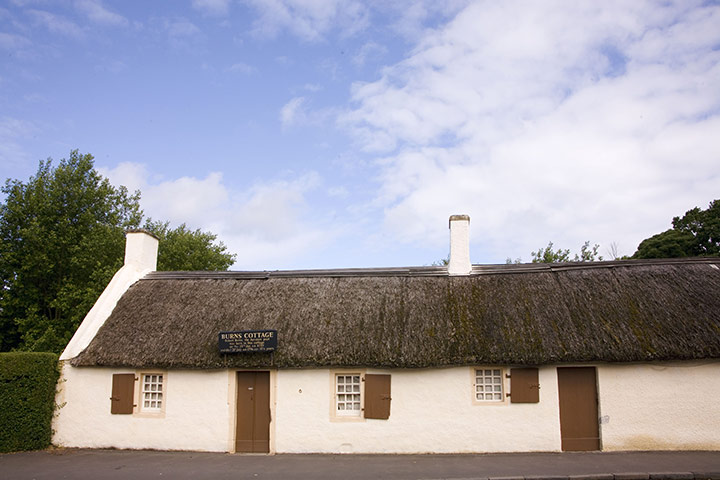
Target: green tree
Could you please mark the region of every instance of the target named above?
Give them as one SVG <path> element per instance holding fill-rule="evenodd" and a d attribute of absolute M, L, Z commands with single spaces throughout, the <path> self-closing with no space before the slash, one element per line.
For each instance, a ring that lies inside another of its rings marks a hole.
<path fill-rule="evenodd" d="M 154 234 L 159 238 L 158 271 L 188 271 L 211 270 L 219 271 L 226 270 L 234 263 L 236 255 L 228 253 L 225 245 L 221 242 L 215 243 L 217 235 L 207 232 L 203 232 L 199 229 L 192 231 L 183 224 L 174 229 L 169 229 L 169 222 L 153 221 L 148 219 L 143 227 Z"/>
<path fill-rule="evenodd" d="M 554 245 L 551 240 L 547 246 L 536 251 L 531 252 L 532 259 L 532 263 L 543 263 L 578 262 L 599 261 L 604 260 L 602 256 L 598 254 L 599 246 L 597 243 L 590 248 L 590 242 L 586 241 L 581 247 L 580 254 L 576 254 L 571 260 L 569 249 L 553 249 Z"/>
<path fill-rule="evenodd" d="M 673 228 L 643 240 L 632 258 L 664 258 L 702 256 L 720 256 L 720 200 L 712 200 L 707 210 L 702 210 L 697 207 L 687 211 L 683 217 L 674 217 L 672 221 Z"/>
<path fill-rule="evenodd" d="M 129 194 L 124 187 L 116 188 L 93 169 L 93 157 L 74 151 L 54 169 L 50 159 L 40 163 L 37 173 L 26 183 L 16 180 L 7 180 L 2 190 L 7 199 L 0 206 L 0 282 L 3 288 L 0 303 L 0 346 L 4 352 L 15 347 L 25 350 L 59 352 L 67 342 L 99 294 L 122 262 L 124 246 L 124 229 L 139 226 L 142 215 L 139 205 L 139 193 Z"/>
<path fill-rule="evenodd" d="M 449 264 L 449 253 L 448 256 L 445 258 L 435 261 L 430 265 L 432 266 L 448 266 Z"/>
<path fill-rule="evenodd" d="M 551 240 L 547 246 L 536 251 L 531 252 L 532 259 L 532 263 L 551 263 L 566 262 L 570 261 L 570 249 L 563 250 L 561 249 L 553 250 L 554 244 Z"/>
<path fill-rule="evenodd" d="M 598 254 L 599 244 L 596 244 L 590 247 L 590 242 L 586 241 L 581 247 L 580 255 L 576 254 L 573 261 L 578 262 L 602 261 L 604 257 Z"/>
<path fill-rule="evenodd" d="M 642 241 L 632 258 L 640 259 L 651 258 L 670 258 L 696 256 L 695 239 L 691 233 L 670 229 Z"/>
<path fill-rule="evenodd" d="M 54 168 L 50 159 L 40 163 L 37 173 L 25 183 L 18 180 L 7 180 L 2 190 L 6 197 L 0 205 L 0 351 L 19 350 L 61 352 L 84 317 L 114 274 L 123 264 L 125 242 L 124 233 L 127 229 L 140 227 L 143 215 L 139 205 L 140 192 L 130 194 L 125 187 L 114 187 L 94 169 L 93 157 L 74 150 Z M 226 247 L 211 233 L 190 230 L 184 225 L 170 230 L 168 222 L 153 222 L 149 220 L 144 225 L 160 238 L 159 269 L 194 270 L 225 270 L 233 263 L 235 256 L 226 252 Z"/>
<path fill-rule="evenodd" d="M 720 255 L 720 198 L 711 202 L 706 210 L 702 210 L 697 207 L 688 211 L 682 218 L 678 217 L 673 217 L 673 229 L 682 232 L 691 234 L 695 240 L 695 251 L 697 255 L 706 256 L 716 256 Z"/>

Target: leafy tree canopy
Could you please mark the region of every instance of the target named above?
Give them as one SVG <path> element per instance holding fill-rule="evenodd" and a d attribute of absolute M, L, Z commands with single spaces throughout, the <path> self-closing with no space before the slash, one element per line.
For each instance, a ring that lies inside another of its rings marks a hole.
<path fill-rule="evenodd" d="M 599 246 L 597 243 L 590 248 L 590 242 L 586 241 L 581 247 L 580 254 L 576 254 L 571 260 L 569 248 L 564 250 L 559 248 L 556 250 L 553 249 L 554 245 L 551 240 L 547 246 L 536 251 L 530 252 L 533 258 L 531 263 L 541 263 L 578 262 L 599 261 L 604 260 L 602 256 L 598 255 Z"/>
<path fill-rule="evenodd" d="M 720 200 L 713 200 L 706 211 L 696 207 L 686 212 L 683 217 L 674 217 L 672 221 L 673 228 L 643 240 L 632 258 L 667 258 L 701 256 L 720 256 Z"/>
<path fill-rule="evenodd" d="M 122 266 L 125 242 L 124 230 L 140 227 L 143 215 L 139 204 L 140 192 L 129 193 L 125 187 L 114 187 L 94 169 L 93 156 L 75 151 L 53 168 L 51 159 L 40 162 L 37 173 L 26 182 L 8 179 L 2 189 L 6 199 L 0 205 L 0 351 L 19 350 L 60 352 L 115 272 Z M 216 244 L 212 234 L 188 230 L 186 225 L 170 230 L 167 223 L 147 221 L 146 225 L 160 237 L 161 264 L 164 268 L 227 269 L 234 259 L 233 255 L 227 254 L 222 243 Z M 188 255 L 189 259 L 181 260 L 183 249 Z"/>
<path fill-rule="evenodd" d="M 234 263 L 236 255 L 228 253 L 225 246 L 222 242 L 214 243 L 217 236 L 211 233 L 198 230 L 192 231 L 183 224 L 174 229 L 169 229 L 169 222 L 153 221 L 149 218 L 145 223 L 144 228 L 159 237 L 158 266 L 158 271 L 192 271 L 209 270 L 222 271 L 226 270 Z"/>

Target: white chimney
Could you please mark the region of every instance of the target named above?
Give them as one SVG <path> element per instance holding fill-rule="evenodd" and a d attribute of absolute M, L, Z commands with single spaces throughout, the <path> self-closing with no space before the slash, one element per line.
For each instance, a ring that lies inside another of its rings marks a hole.
<path fill-rule="evenodd" d="M 88 313 L 61 355 L 60 360 L 67 360 L 76 356 L 86 348 L 110 315 L 119 300 L 128 289 L 133 284 L 149 272 L 157 270 L 158 239 L 154 234 L 142 229 L 135 229 L 126 231 L 125 264 L 115 274 L 108 285 Z"/>
<path fill-rule="evenodd" d="M 125 265 L 133 267 L 140 271 L 145 270 L 155 271 L 157 268 L 158 245 L 159 241 L 157 237 L 151 233 L 143 229 L 135 229 L 126 231 Z"/>
<path fill-rule="evenodd" d="M 450 238 L 450 252 L 448 270 L 448 275 L 467 275 L 472 271 L 472 266 L 470 261 L 469 240 L 469 227 L 470 217 L 467 215 L 452 215 L 449 220 Z"/>

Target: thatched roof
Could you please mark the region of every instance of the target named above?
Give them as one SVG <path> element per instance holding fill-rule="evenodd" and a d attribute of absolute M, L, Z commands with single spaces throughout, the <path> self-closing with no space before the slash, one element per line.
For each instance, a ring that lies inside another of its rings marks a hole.
<path fill-rule="evenodd" d="M 483 266 L 475 266 L 470 276 L 448 276 L 444 267 L 378 270 L 373 269 L 291 272 L 155 272 L 135 283 L 118 302 L 117 306 L 88 348 L 72 361 L 72 365 L 179 368 L 355 366 L 380 367 L 422 367 L 478 364 L 531 365 L 571 362 L 627 362 L 659 360 L 720 358 L 720 259 L 703 259 Z M 218 353 L 218 332 L 275 329 L 280 340 L 275 353 Z"/>

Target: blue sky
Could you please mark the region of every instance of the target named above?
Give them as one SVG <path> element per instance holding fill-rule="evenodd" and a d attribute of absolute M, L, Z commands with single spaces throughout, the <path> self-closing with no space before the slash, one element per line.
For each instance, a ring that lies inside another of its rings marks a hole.
<path fill-rule="evenodd" d="M 0 7 L 0 177 L 26 179 L 36 171 L 38 159 L 64 159 L 73 148 L 96 156 L 96 167 L 115 184 L 141 190 L 145 216 L 212 231 L 238 256 L 235 270 L 427 265 L 448 255 L 448 215 L 462 213 L 471 215 L 471 258 L 474 263 L 504 263 L 506 258 L 531 260 L 530 252 L 553 242 L 576 253 L 585 240 L 601 244 L 601 254 L 632 254 L 641 240 L 670 227 L 671 217 L 720 197 L 720 5 L 716 2 L 405 1 L 305 0 L 69 1 L 9 0 Z"/>

